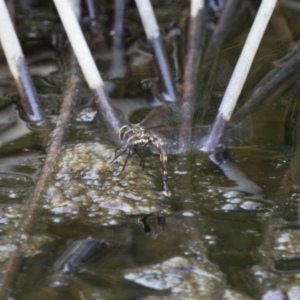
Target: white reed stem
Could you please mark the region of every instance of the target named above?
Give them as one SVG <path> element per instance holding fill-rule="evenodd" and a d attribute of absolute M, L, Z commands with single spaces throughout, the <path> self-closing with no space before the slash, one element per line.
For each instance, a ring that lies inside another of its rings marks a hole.
<path fill-rule="evenodd" d="M 142 22 L 143 26 L 145 32 L 153 54 L 159 77 L 161 82 L 163 86 L 163 90 L 162 94 L 165 100 L 172 102 L 177 100 L 175 88 L 167 58 L 164 49 L 160 35 L 160 33 L 152 5 L 150 0 L 135 0 Z"/>
<path fill-rule="evenodd" d="M 4 0 L 0 0 L 0 39 L 2 47 L 4 52 L 11 72 L 16 81 L 20 77 L 18 67 L 19 58 L 24 58 L 23 53 L 10 17 Z"/>
<path fill-rule="evenodd" d="M 82 32 L 77 19 L 75 13 L 69 0 L 53 0 L 57 9 L 58 13 L 63 24 L 73 49 L 83 73 L 86 80 L 88 84 L 91 89 L 96 89 L 104 86 L 101 76 L 98 70 L 90 51 Z"/>
<path fill-rule="evenodd" d="M 250 31 L 243 49 L 233 73 L 223 98 L 220 106 L 219 111 L 222 115 L 226 121 L 229 121 L 243 87 L 251 66 L 261 40 L 277 2 L 277 0 L 263 0 L 261 4 L 253 24 Z"/>
<path fill-rule="evenodd" d="M 198 13 L 204 8 L 204 0 L 191 0 L 190 13 L 191 17 L 193 18 L 197 17 Z"/>
<path fill-rule="evenodd" d="M 222 137 L 227 124 L 231 117 L 244 84 L 260 42 L 278 0 L 263 0 L 261 4 L 248 36 L 241 54 L 235 68 L 219 108 L 218 114 L 215 120 L 209 136 L 205 144 L 201 149 L 201 151 L 208 152 L 214 152 Z"/>
<path fill-rule="evenodd" d="M 28 117 L 31 121 L 38 122 L 40 126 L 41 124 L 48 124 L 40 104 L 35 88 L 31 79 L 25 59 L 16 33 L 7 8 L 4 0 L 0 0 L 0 40 L 8 65 L 16 84 L 19 93 L 22 106 Z"/>
<path fill-rule="evenodd" d="M 154 12 L 152 5 L 150 0 L 135 0 L 143 25 L 146 35 L 149 40 L 151 39 L 158 38 L 160 34 L 159 29 Z"/>

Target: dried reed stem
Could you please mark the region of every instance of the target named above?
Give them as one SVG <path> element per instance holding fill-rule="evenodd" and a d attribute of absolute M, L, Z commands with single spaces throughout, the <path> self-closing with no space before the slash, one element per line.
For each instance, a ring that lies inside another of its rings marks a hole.
<path fill-rule="evenodd" d="M 124 21 L 127 3 L 127 0 L 115 0 L 114 26 L 113 29 L 113 47 L 112 51 L 113 51 L 112 61 L 109 73 L 109 78 L 120 78 L 124 77 L 126 73 L 125 56 L 124 33 Z"/>

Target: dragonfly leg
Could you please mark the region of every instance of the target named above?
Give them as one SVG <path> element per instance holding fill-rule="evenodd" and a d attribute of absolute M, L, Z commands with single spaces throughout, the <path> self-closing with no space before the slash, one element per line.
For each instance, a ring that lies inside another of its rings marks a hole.
<path fill-rule="evenodd" d="M 126 166 L 128 159 L 136 153 L 135 151 L 131 151 L 133 150 L 132 146 L 130 146 L 126 148 L 122 153 L 123 154 L 126 150 L 127 156 L 126 158 L 123 166 L 121 172 L 122 173 Z"/>
<path fill-rule="evenodd" d="M 135 154 L 136 154 L 140 157 L 141 161 L 140 163 L 140 167 L 144 170 L 145 163 L 145 159 L 144 158 L 138 150 L 137 147 L 130 145 L 132 146 L 128 146 L 127 144 L 120 147 L 118 147 L 115 151 L 115 156 L 113 160 L 110 162 L 112 163 L 119 157 L 123 155 L 126 151 L 127 155 L 127 158 L 126 156 L 125 162 L 121 171 L 121 173 L 122 173 L 126 166 L 128 159 Z M 121 152 L 117 154 L 118 151 L 121 150 L 122 148 L 122 151 Z"/>
<path fill-rule="evenodd" d="M 141 160 L 139 165 L 142 169 L 143 172 L 144 170 L 145 164 L 145 160 L 141 153 L 139 152 L 137 147 L 133 146 L 133 151 L 134 149 L 135 154 L 137 154 Z"/>
<path fill-rule="evenodd" d="M 169 197 L 171 196 L 171 192 L 170 192 L 167 180 L 167 176 L 166 174 L 162 174 L 162 191 L 163 189 L 162 193 L 164 196 Z"/>
<path fill-rule="evenodd" d="M 125 145 L 122 146 L 115 149 L 115 154 L 114 159 L 109 163 L 112 163 L 119 157 L 124 153 L 125 153 L 128 147 L 126 146 L 125 148 Z M 122 149 L 123 148 L 125 149 L 118 154 L 117 153 L 118 151 Z"/>
<path fill-rule="evenodd" d="M 138 220 L 138 221 L 140 225 L 143 229 L 145 233 L 147 233 L 151 232 L 151 228 L 148 224 L 147 222 L 147 218 L 151 216 L 151 214 L 147 214 L 149 215 L 146 215 L 142 217 L 139 219 Z"/>
<path fill-rule="evenodd" d="M 166 226 L 166 221 L 165 216 L 160 215 L 158 216 L 157 217 L 157 231 L 160 233 L 162 233 L 164 230 Z"/>

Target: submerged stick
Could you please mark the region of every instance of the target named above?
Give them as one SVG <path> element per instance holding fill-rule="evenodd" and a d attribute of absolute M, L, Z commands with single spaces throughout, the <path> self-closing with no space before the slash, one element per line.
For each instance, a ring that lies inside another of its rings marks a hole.
<path fill-rule="evenodd" d="M 154 56 L 155 62 L 161 82 L 162 82 L 164 91 L 163 92 L 164 99 L 171 102 L 176 101 L 176 94 L 173 79 L 172 80 L 170 69 L 163 46 L 162 41 L 160 34 L 159 29 L 152 6 L 150 0 L 135 0 L 136 5 L 138 9 L 142 22 L 146 35 L 150 45 Z"/>
<path fill-rule="evenodd" d="M 204 0 L 192 0 L 190 8 L 190 14 L 188 38 L 188 46 L 187 53 L 185 61 L 184 80 L 183 85 L 183 97 L 181 103 L 181 113 L 183 121 L 179 133 L 180 148 L 180 152 L 187 152 L 191 144 L 191 125 L 193 114 L 196 90 L 197 77 L 201 58 L 203 49 L 201 44 L 202 40 L 203 22 L 203 18 L 202 18 L 204 6 Z"/>
<path fill-rule="evenodd" d="M 38 125 L 46 125 L 47 121 L 39 100 L 37 94 L 27 67 L 25 59 L 17 36 L 12 22 L 11 20 L 4 0 L 0 0 L 0 41 L 11 72 L 15 81 L 20 96 L 21 104 L 24 110 L 30 121 L 38 123 Z"/>
<path fill-rule="evenodd" d="M 79 64 L 90 89 L 91 89 L 95 97 L 95 101 L 98 111 L 108 130 L 113 133 L 117 134 L 120 127 L 124 125 L 125 121 L 121 113 L 116 110 L 112 105 L 104 88 L 104 84 L 90 51 L 82 32 L 74 12 L 71 8 L 69 1 L 53 0 L 65 29 Z M 116 135 L 113 135 L 115 143 L 119 145 L 120 141 Z"/>
<path fill-rule="evenodd" d="M 255 55 L 265 30 L 267 26 L 273 11 L 278 0 L 263 0 L 261 4 L 256 17 L 250 31 L 243 49 L 236 66 L 219 108 L 217 117 L 216 118 L 211 132 L 204 146 L 201 150 L 208 153 L 215 151 L 216 148 L 224 132 L 224 130 L 230 119 L 248 74 Z"/>

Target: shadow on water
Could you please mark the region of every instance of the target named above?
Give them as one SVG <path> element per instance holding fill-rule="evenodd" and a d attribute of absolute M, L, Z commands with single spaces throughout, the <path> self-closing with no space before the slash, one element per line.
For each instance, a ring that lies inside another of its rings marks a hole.
<path fill-rule="evenodd" d="M 210 125 L 203 125 L 203 117 L 196 121 L 193 130 L 191 151 L 183 156 L 178 149 L 178 123 L 181 111 L 175 111 L 174 120 L 163 120 L 161 127 L 152 129 L 166 140 L 169 163 L 168 167 L 171 198 L 166 200 L 159 192 L 160 181 L 159 162 L 156 149 L 141 149 L 145 162 L 144 173 L 139 168 L 139 158 L 132 157 L 122 172 L 125 156 L 113 162 L 115 150 L 91 100 L 92 96 L 85 83 L 81 81 L 76 97 L 76 106 L 62 153 L 43 196 L 35 230 L 22 250 L 25 258 L 11 294 L 14 299 L 182 299 L 196 299 L 203 281 L 202 291 L 206 290 L 206 299 L 281 299 L 299 294 L 300 213 L 298 176 L 299 164 L 299 89 L 297 81 L 293 81 L 269 95 L 270 100 L 244 120 L 227 131 L 228 160 L 223 154 L 209 158 L 199 151 Z M 24 120 L 18 104 L 18 97 L 3 57 L 0 51 L 0 259 L 2 269 L 14 248 L 13 239 L 20 234 L 27 203 L 45 159 L 45 146 Z M 135 6 L 130 1 L 125 20 L 125 54 L 126 67 L 119 76 L 114 63 L 114 77 L 110 68 L 113 56 L 110 50 L 113 4 L 107 1 L 101 9 L 102 38 L 107 42 L 107 49 L 97 49 L 97 40 L 91 43 L 96 61 L 104 76 L 107 90 L 117 107 L 133 120 L 142 120 L 146 111 L 153 110 L 160 104 L 156 75 Z M 61 55 L 67 43 L 54 8 L 37 1 L 21 1 L 16 7 L 16 20 L 19 35 L 37 91 L 50 123 L 54 126 L 62 99 L 64 66 Z M 256 5 L 244 4 L 238 10 L 235 22 L 219 53 L 209 81 L 199 81 L 198 98 L 208 97 L 211 104 L 205 117 L 205 123 L 210 124 L 214 117 L 255 13 Z M 185 39 L 184 35 L 172 40 L 168 34 L 172 28 L 179 28 L 184 32 L 188 1 L 176 1 L 171 5 L 157 1 L 153 1 L 158 20 L 167 41 L 166 46 L 170 62 L 180 87 L 180 52 Z M 268 27 L 241 97 L 242 103 L 260 81 L 286 53 L 282 46 L 286 41 L 279 33 L 278 26 Z M 282 17 L 290 28 L 294 42 L 299 38 L 299 26 L 293 21 L 298 20 L 300 12 L 294 8 L 280 7 Z M 212 6 L 206 17 L 206 40 L 211 35 L 218 18 L 218 9 Z M 87 38 L 93 40 L 93 34 L 87 31 Z M 207 291 L 218 292 L 216 296 L 210 295 Z M 82 11 L 87 14 L 85 4 Z"/>

